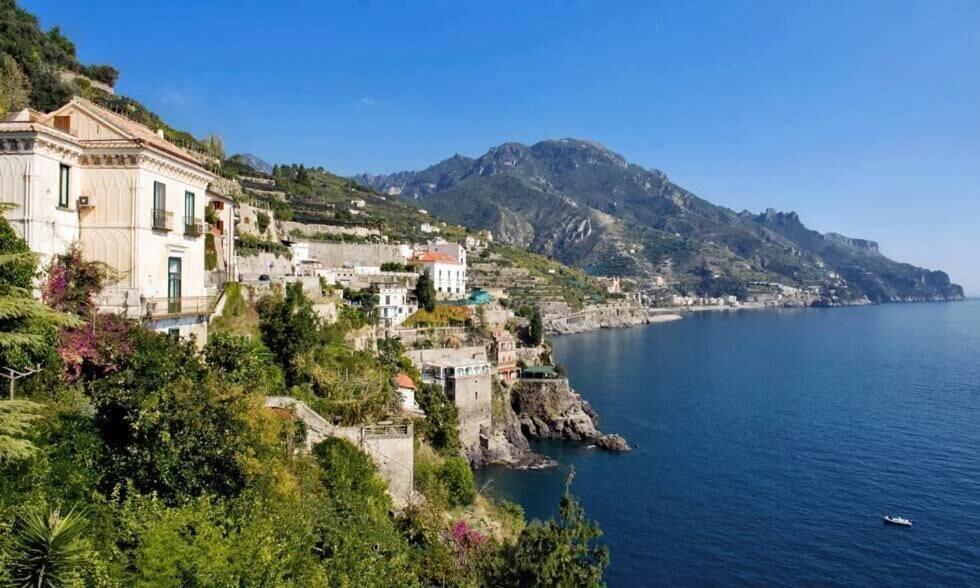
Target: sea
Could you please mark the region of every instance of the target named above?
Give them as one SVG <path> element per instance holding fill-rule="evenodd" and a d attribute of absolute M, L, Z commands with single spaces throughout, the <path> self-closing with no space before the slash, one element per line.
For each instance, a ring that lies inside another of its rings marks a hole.
<path fill-rule="evenodd" d="M 493 495 L 521 503 L 530 519 L 553 517 L 570 468 L 574 468 L 573 493 L 579 497 L 588 517 L 600 523 L 612 557 L 605 577 L 609 586 L 678 586 L 703 585 L 980 586 L 980 299 L 961 302 L 898 304 L 847 308 L 702 312 L 674 322 L 554 338 L 556 359 L 566 367 L 572 386 L 596 408 L 601 431 L 623 434 L 636 448 L 628 454 L 609 454 L 575 442 L 536 443 L 535 449 L 558 460 L 559 468 L 528 472 L 486 467 L 478 472 L 478 482 Z M 911 519 L 910 529 L 883 524 L 885 513 Z"/>

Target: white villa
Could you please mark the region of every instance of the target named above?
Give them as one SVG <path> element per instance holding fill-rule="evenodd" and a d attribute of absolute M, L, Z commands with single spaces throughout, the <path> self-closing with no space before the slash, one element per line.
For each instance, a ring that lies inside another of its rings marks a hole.
<path fill-rule="evenodd" d="M 379 302 L 377 307 L 380 324 L 386 328 L 392 328 L 400 326 L 418 307 L 409 303 L 408 298 L 409 291 L 407 287 L 389 284 L 379 286 L 378 291 Z"/>
<path fill-rule="evenodd" d="M 207 296 L 205 261 L 205 202 L 217 202 L 219 195 L 207 195 L 209 185 L 217 178 L 205 168 L 206 158 L 168 142 L 161 131 L 155 131 L 82 98 L 76 98 L 49 114 L 24 109 L 0 123 L 0 199 L 15 206 L 5 213 L 12 225 L 44 262 L 78 242 L 87 259 L 106 263 L 117 271 L 122 279 L 108 287 L 100 302 L 103 310 L 143 319 L 150 328 L 184 336 L 195 333 L 203 344 L 212 297 Z M 230 242 L 222 242 L 221 250 L 231 253 Z M 222 220 L 230 225 L 232 217 L 226 216 Z M 222 205 L 228 215 L 229 200 Z"/>
<path fill-rule="evenodd" d="M 418 247 L 413 260 L 428 271 L 430 276 L 433 281 L 438 298 L 449 299 L 465 297 L 467 290 L 467 272 L 466 251 L 464 247 L 455 243 L 447 243 L 443 242 L 424 245 Z"/>

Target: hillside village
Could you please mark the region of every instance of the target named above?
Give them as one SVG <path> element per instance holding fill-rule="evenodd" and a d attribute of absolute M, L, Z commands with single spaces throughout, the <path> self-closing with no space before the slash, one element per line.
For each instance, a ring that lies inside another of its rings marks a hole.
<path fill-rule="evenodd" d="M 471 471 L 452 473 L 459 455 L 471 468 L 494 463 L 522 469 L 556 465 L 531 451 L 528 439 L 557 438 L 594 442 L 612 450 L 629 450 L 622 438 L 601 435 L 589 405 L 570 388 L 561 367 L 553 363 L 542 314 L 544 293 L 564 309 L 604 303 L 609 292 L 596 280 L 542 258 L 543 269 L 522 267 L 513 249 L 495 244 L 489 232 L 470 232 L 320 170 L 284 164 L 268 174 L 178 141 L 165 127 L 150 128 L 126 110 L 77 95 L 49 113 L 26 108 L 9 112 L 0 124 L 0 191 L 11 232 L 4 250 L 21 247 L 35 255 L 41 272 L 32 276 L 33 294 L 43 305 L 77 290 L 78 306 L 56 307 L 88 317 L 78 333 L 95 339 L 96 351 L 57 350 L 68 363 L 5 366 L 31 399 L 45 369 L 87 371 L 109 332 L 141 329 L 197 351 L 206 363 L 250 349 L 270 377 L 253 383 L 264 397 L 264 411 L 297 431 L 294 451 L 314 454 L 331 439 L 348 442 L 372 460 L 397 513 L 440 504 L 449 476 L 462 476 L 464 499 L 450 501 L 468 509 L 458 515 L 481 534 L 514 538 L 521 527 L 502 505 L 474 493 Z M 80 328 L 65 319 L 61 345 Z M 306 352 L 285 352 L 300 339 L 311 340 Z"/>
<path fill-rule="evenodd" d="M 91 503 L 106 540 L 89 551 L 105 567 L 86 571 L 85 581 L 137 568 L 154 557 L 127 549 L 168 544 L 174 512 L 214 529 L 232 552 L 253 544 L 243 527 L 279 545 L 279 531 L 296 527 L 299 539 L 271 559 L 308 558 L 316 564 L 297 563 L 272 583 L 384 583 L 526 585 L 539 574 L 538 559 L 569 556 L 585 576 L 597 583 L 608 557 L 570 494 L 563 500 L 561 545 L 543 552 L 539 539 L 557 528 L 525 521 L 518 506 L 486 496 L 475 487 L 472 469 L 492 464 L 522 469 L 555 467 L 554 461 L 533 452 L 531 440 L 554 439 L 585 442 L 610 451 L 630 451 L 625 438 L 601 432 L 593 409 L 571 387 L 546 335 L 674 320 L 683 312 L 838 302 L 835 288 L 845 282 L 831 272 L 822 288 L 803 288 L 759 279 L 742 288 L 697 293 L 669 277 L 596 276 L 439 218 L 399 197 L 316 168 L 284 163 L 258 170 L 253 156 L 226 156 L 219 138 L 195 139 L 114 90 L 115 69 L 78 64 L 73 45 L 56 30 L 41 34 L 36 22 L 9 2 L 2 6 L 28 24 L 17 29 L 43 49 L 0 56 L 0 296 L 0 372 L 9 383 L 0 411 L 26 410 L 11 430 L 14 450 L 0 454 L 0 467 L 11 468 L 11 486 L 0 485 L 0 529 L 23 529 L 17 509 L 45 507 L 46 521 L 59 521 L 59 508 Z M 213 502 L 249 513 L 239 528 L 229 529 Z M 0 571 L 21 552 L 4 539 L 0 544 Z M 71 427 L 96 449 L 82 456 Z M 201 554 L 197 567 L 171 561 L 173 569 L 207 568 L 210 558 Z M 150 574 L 143 570 L 130 577 L 151 585 Z M 226 576 L 241 584 L 249 570 Z M 268 505 L 290 504 L 286 514 Z M 343 533 L 370 529 L 354 539 Z M 158 545 L 142 538 L 163 535 Z M 42 53 L 50 63 L 30 61 Z"/>
<path fill-rule="evenodd" d="M 85 260 L 105 264 L 116 278 L 98 294 L 98 310 L 139 321 L 150 329 L 206 346 L 213 323 L 228 312 L 229 286 L 252 307 L 265 296 L 280 296 L 290 286 L 301 290 L 324 325 L 334 325 L 347 310 L 361 314 L 364 323 L 346 333 L 347 341 L 355 351 L 377 354 L 380 346 L 398 344 L 413 370 L 394 374 L 401 409 L 381 423 L 363 422 L 357 432 L 322 426 L 335 415 L 319 414 L 304 403 L 270 399 L 270 407 L 292 406 L 304 418 L 311 435 L 338 434 L 372 450 L 400 502 L 412 501 L 412 422 L 426 417 L 415 396 L 420 386 L 437 386 L 455 405 L 462 451 L 472 464 L 502 463 L 516 467 L 539 467 L 547 462 L 529 452 L 526 437 L 600 438 L 593 413 L 568 386 L 560 367 L 553 365 L 544 331 L 564 333 L 678 318 L 672 311 L 739 307 L 737 296 L 695 297 L 678 294 L 661 277 L 646 285 L 627 278 L 594 278 L 561 264 L 493 241 L 489 231 L 470 232 L 321 170 L 292 165 L 275 166 L 271 174 L 259 172 L 235 157 L 226 162 L 170 141 L 164 128 L 154 129 L 78 95 L 48 114 L 22 108 L 0 123 L 0 180 L 11 224 L 40 258 L 42 267 L 78 247 Z M 750 304 L 808 304 L 807 293 L 783 286 L 759 284 L 770 292 L 755 294 Z M 547 394 L 559 396 L 559 414 L 539 413 Z"/>

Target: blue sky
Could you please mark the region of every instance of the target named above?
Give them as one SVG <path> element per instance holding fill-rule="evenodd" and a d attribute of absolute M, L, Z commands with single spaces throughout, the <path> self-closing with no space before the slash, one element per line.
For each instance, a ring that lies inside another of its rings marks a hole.
<path fill-rule="evenodd" d="M 812 228 L 878 240 L 886 254 L 904 261 L 944 270 L 974 293 L 980 293 L 980 3 L 975 0 L 714 2 L 504 1 L 218 2 L 150 2 L 21 0 L 48 27 L 58 23 L 77 44 L 82 61 L 114 64 L 122 73 L 117 89 L 148 104 L 174 125 L 199 134 L 219 132 L 230 151 L 252 152 L 271 162 L 305 162 L 345 174 L 418 169 L 457 153 L 474 156 L 501 142 L 573 137 L 595 139 L 640 165 L 662 169 L 676 182 L 712 201 L 734 208 L 796 210 Z"/>

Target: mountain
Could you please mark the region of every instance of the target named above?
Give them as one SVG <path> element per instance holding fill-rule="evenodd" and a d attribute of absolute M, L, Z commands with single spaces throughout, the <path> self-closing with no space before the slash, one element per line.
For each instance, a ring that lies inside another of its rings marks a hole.
<path fill-rule="evenodd" d="M 273 170 L 273 165 L 252 154 L 245 153 L 241 154 L 235 154 L 230 159 L 244 164 L 259 172 L 266 174 L 272 174 Z"/>
<path fill-rule="evenodd" d="M 660 170 L 642 168 L 596 142 L 573 139 L 546 140 L 529 146 L 518 143 L 503 143 L 477 158 L 456 155 L 421 171 L 376 175 L 362 174 L 351 179 L 389 195 L 399 195 L 446 219 L 477 229 L 490 229 L 497 238 L 555 258 L 593 274 L 668 278 L 682 291 L 714 295 L 722 293 L 744 294 L 750 289 L 778 284 L 819 291 L 827 304 L 868 299 L 873 302 L 960 299 L 964 293 L 944 272 L 927 270 L 887 259 L 872 241 L 816 232 L 805 227 L 795 212 L 736 212 L 707 201 L 675 184 Z"/>

